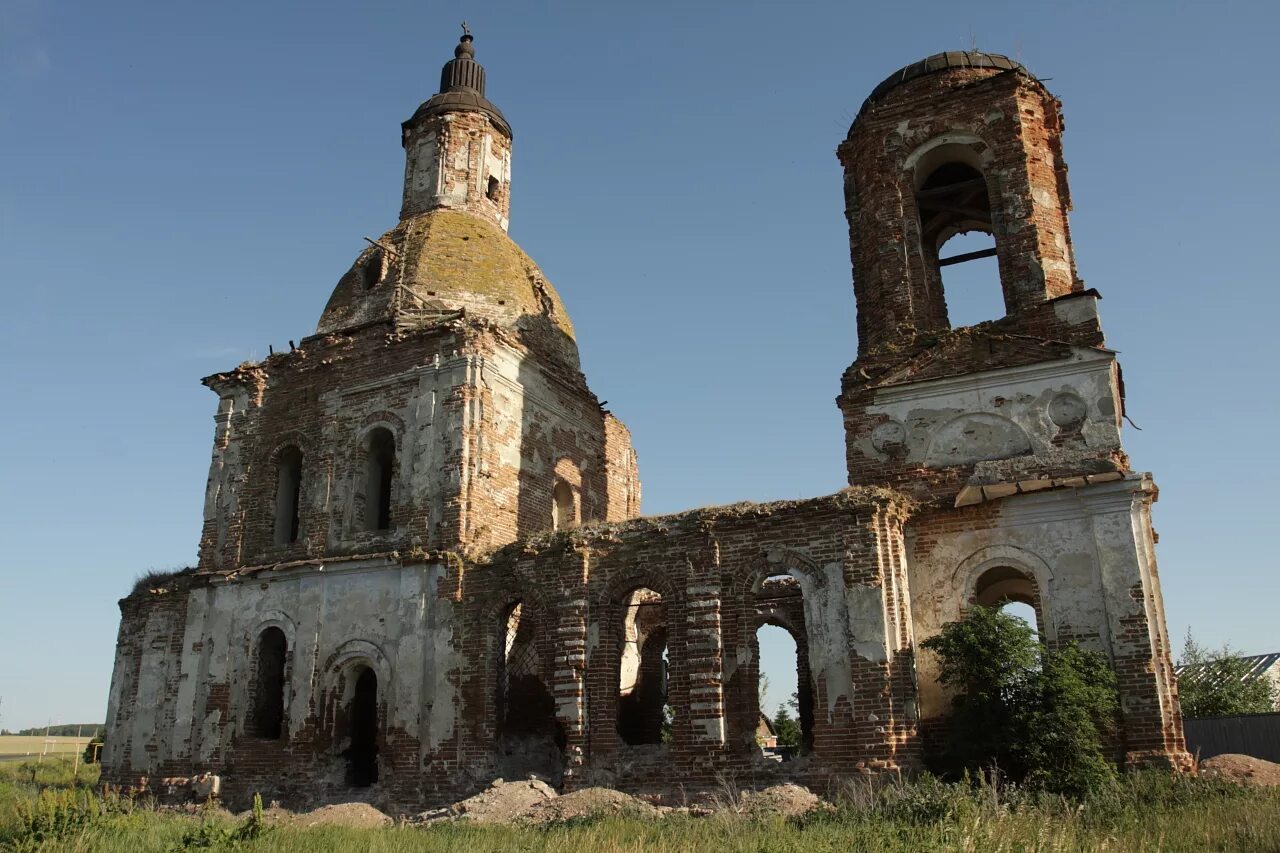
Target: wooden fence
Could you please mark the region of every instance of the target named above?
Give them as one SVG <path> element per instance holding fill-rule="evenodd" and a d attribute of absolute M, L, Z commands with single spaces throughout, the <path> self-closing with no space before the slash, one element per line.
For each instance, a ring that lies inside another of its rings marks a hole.
<path fill-rule="evenodd" d="M 1280 762 L 1280 713 L 1268 713 L 1210 718 L 1184 718 L 1184 728 L 1188 751 L 1202 759 L 1226 753 L 1244 754 L 1274 762 Z"/>

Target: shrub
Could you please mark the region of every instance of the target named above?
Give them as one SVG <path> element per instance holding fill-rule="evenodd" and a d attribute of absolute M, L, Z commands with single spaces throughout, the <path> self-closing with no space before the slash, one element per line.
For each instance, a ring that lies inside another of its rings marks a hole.
<path fill-rule="evenodd" d="M 111 816 L 128 812 L 132 805 L 114 798 L 103 800 L 87 789 L 75 788 L 62 789 L 45 788 L 32 800 L 19 802 L 16 807 L 15 824 L 10 833 L 9 844 L 14 850 L 35 850 L 50 842 L 68 838 Z"/>
<path fill-rule="evenodd" d="M 950 623 L 921 645 L 940 656 L 942 682 L 955 690 L 946 757 L 951 773 L 966 772 L 995 779 L 1001 775 L 1039 790 L 1078 796 L 1114 785 L 1117 770 L 1104 754 L 1104 746 L 1114 735 L 1118 703 L 1114 672 L 1101 656 L 1070 644 L 1054 651 L 1044 648 L 1026 622 L 992 608 L 973 607 L 961 621 Z"/>
<path fill-rule="evenodd" d="M 1211 717 L 1274 712 L 1277 699 L 1274 686 L 1265 675 L 1251 677 L 1253 665 L 1226 645 L 1214 652 L 1198 645 L 1189 630 L 1185 638 L 1181 664 L 1183 668 L 1178 677 L 1178 692 L 1182 711 L 1185 717 Z"/>
<path fill-rule="evenodd" d="M 211 804 L 206 804 L 199 825 L 184 832 L 172 853 L 190 850 L 235 848 L 243 843 L 261 838 L 268 830 L 264 814 L 261 795 L 255 793 L 251 812 L 241 824 L 228 826 L 214 819 Z"/>

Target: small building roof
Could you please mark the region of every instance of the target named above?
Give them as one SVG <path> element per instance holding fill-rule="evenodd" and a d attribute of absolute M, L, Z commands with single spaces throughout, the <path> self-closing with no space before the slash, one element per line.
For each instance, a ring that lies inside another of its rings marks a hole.
<path fill-rule="evenodd" d="M 1238 655 L 1234 658 L 1249 663 L 1249 668 L 1242 677 L 1242 681 L 1253 681 L 1263 676 L 1280 661 L 1280 652 L 1255 655 Z M 1185 672 L 1199 670 L 1212 667 L 1217 661 L 1209 661 L 1201 664 L 1187 665 L 1179 665 L 1175 667 L 1175 674 L 1181 676 Z"/>

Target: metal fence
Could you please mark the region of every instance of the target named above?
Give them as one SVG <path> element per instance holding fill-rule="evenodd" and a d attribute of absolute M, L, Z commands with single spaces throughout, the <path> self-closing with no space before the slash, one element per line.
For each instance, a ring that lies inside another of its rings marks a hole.
<path fill-rule="evenodd" d="M 1184 731 L 1189 752 L 1203 759 L 1226 753 L 1244 754 L 1274 762 L 1280 762 L 1280 713 L 1266 713 L 1212 718 L 1184 719 Z"/>

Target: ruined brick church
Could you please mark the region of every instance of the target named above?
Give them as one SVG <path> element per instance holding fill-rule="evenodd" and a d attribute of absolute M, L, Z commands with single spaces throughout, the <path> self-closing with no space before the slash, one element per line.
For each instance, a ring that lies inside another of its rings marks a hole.
<path fill-rule="evenodd" d="M 1123 725 L 1116 758 L 1131 766 L 1187 762 L 1154 551 L 1152 476 L 1132 470 L 1121 444 L 1124 382 L 1098 322 L 1098 293 L 1078 279 L 1070 235 L 1060 104 L 1026 68 L 998 54 L 942 53 L 897 70 L 869 94 L 840 147 L 857 309 L 858 358 L 844 373 L 837 402 L 845 426 L 848 489 L 808 500 L 703 508 L 664 517 L 640 517 L 640 479 L 629 433 L 586 385 L 566 307 L 535 263 L 508 237 L 513 129 L 490 99 L 468 34 L 443 69 L 439 91 L 401 125 L 406 164 L 400 223 L 366 247 L 335 286 L 314 333 L 293 348 L 203 380 L 219 399 L 197 567 L 141 584 L 123 601 L 104 748 L 104 780 L 118 785 L 213 771 L 231 799 L 256 791 L 288 803 L 359 799 L 402 810 L 448 801 L 498 777 L 537 773 L 568 789 L 601 784 L 644 793 L 713 784 L 719 774 L 757 783 L 789 779 L 817 786 L 856 774 L 922 768 L 950 706 L 934 660 L 918 646 L 973 605 L 1030 604 L 1045 642 L 1077 641 L 1108 656 L 1119 676 Z M 802 749 L 789 761 L 769 761 L 758 748 L 758 628 L 777 625 L 795 637 Z M 995 255 L 1007 314 L 972 328 L 951 327 L 940 270 L 973 255 Z M 992 250 L 940 258 L 944 242 L 970 230 L 992 236 Z"/>

